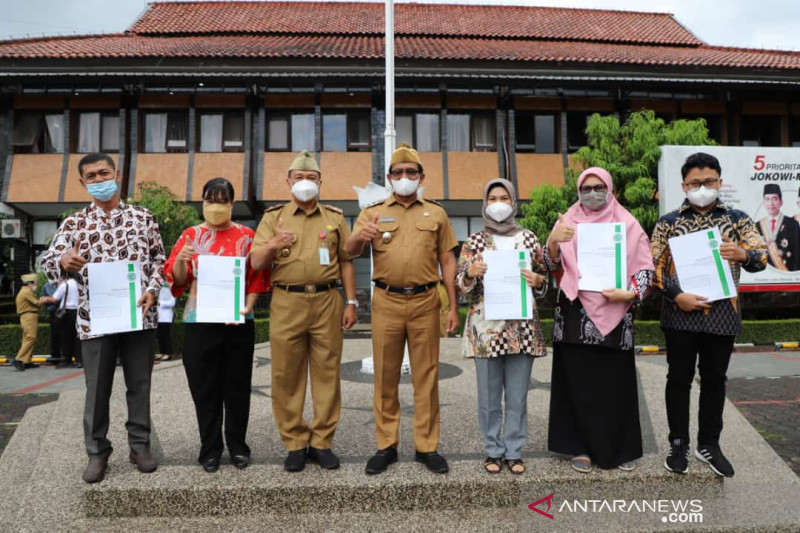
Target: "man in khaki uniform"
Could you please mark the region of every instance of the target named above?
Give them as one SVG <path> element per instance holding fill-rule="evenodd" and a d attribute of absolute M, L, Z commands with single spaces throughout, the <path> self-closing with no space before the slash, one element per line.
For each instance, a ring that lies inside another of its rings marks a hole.
<path fill-rule="evenodd" d="M 439 434 L 439 414 L 438 383 L 440 299 L 436 287 L 439 277 L 439 266 L 451 306 L 446 318 L 447 332 L 453 332 L 459 326 L 455 285 L 456 260 L 452 251 L 458 244 L 446 213 L 438 203 L 417 197 L 417 188 L 425 179 L 418 153 L 403 143 L 393 154 L 387 179 L 392 183 L 393 195 L 379 204 L 361 211 L 346 250 L 355 255 L 360 254 L 367 243 L 373 246 L 375 288 L 372 301 L 372 333 L 374 368 L 374 410 L 378 451 L 367 463 L 366 474 L 379 474 L 396 461 L 400 415 L 398 391 L 404 347 L 408 341 L 414 397 L 414 436 L 417 460 L 437 474 L 449 471 L 445 458 L 437 453 Z"/>
<path fill-rule="evenodd" d="M 20 318 L 20 323 L 22 327 L 22 340 L 20 348 L 13 364 L 16 370 L 21 371 L 39 366 L 31 362 L 37 335 L 39 306 L 46 302 L 47 298 L 36 298 L 35 293 L 38 274 L 30 273 L 21 276 L 23 285 L 16 298 L 16 311 Z"/>
<path fill-rule="evenodd" d="M 355 274 L 351 256 L 344 250 L 349 231 L 341 210 L 318 202 L 321 173 L 316 161 L 308 151 L 302 151 L 290 165 L 286 182 L 293 194 L 290 203 L 267 209 L 258 227 L 251 253 L 251 263 L 256 270 L 272 266 L 273 289 L 270 310 L 270 329 L 273 414 L 284 445 L 289 452 L 284 464 L 286 471 L 301 471 L 307 460 L 316 461 L 323 469 L 339 468 L 339 460 L 330 448 L 338 424 L 341 404 L 340 371 L 344 329 L 349 329 L 356 321 Z M 311 391 L 314 415 L 310 425 L 302 418 L 310 363 Z M 346 308 L 338 288 L 341 280 L 347 299 Z"/>

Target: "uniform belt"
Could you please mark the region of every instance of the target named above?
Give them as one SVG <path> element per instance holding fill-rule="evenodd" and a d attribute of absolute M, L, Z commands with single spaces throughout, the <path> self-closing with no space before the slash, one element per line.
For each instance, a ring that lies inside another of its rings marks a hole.
<path fill-rule="evenodd" d="M 24 311 L 19 313 L 20 316 L 24 314 L 33 313 L 39 314 L 37 310 L 27 310 L 29 311 Z"/>
<path fill-rule="evenodd" d="M 438 282 L 431 282 L 426 284 L 409 287 L 395 287 L 376 280 L 374 283 L 376 287 L 383 290 L 387 290 L 388 292 L 406 295 L 414 295 L 422 293 L 436 286 Z"/>
<path fill-rule="evenodd" d="M 277 283 L 273 283 L 274 286 L 289 292 L 308 293 L 314 293 L 321 292 L 336 288 L 340 286 L 340 280 L 336 280 L 331 282 L 317 285 L 285 285 Z"/>

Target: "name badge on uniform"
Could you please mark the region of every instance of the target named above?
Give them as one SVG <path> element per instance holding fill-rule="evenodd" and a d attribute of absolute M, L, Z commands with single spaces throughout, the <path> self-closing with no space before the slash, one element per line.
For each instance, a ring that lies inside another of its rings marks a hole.
<path fill-rule="evenodd" d="M 390 223 L 395 222 L 395 218 L 393 217 L 388 217 L 384 218 L 380 218 L 379 221 L 381 223 Z"/>
<path fill-rule="evenodd" d="M 318 251 L 319 251 L 319 255 L 320 265 L 330 265 L 330 258 L 329 249 L 325 247 L 320 247 Z"/>

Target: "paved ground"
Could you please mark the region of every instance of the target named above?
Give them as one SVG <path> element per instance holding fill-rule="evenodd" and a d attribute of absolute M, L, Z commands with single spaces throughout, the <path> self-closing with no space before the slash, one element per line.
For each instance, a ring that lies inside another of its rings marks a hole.
<path fill-rule="evenodd" d="M 762 435 L 780 457 L 800 476 L 800 352 L 761 351 L 734 354 L 729 371 L 728 396 L 744 416 Z M 57 399 L 59 393 L 65 390 L 82 388 L 84 384 L 82 371 L 75 369 L 60 369 L 44 366 L 19 373 L 9 366 L 0 366 L 0 454 L 5 447 L 27 408 Z M 642 360 L 666 366 L 665 357 L 661 355 L 640 356 Z M 157 364 L 155 372 L 160 371 Z"/>

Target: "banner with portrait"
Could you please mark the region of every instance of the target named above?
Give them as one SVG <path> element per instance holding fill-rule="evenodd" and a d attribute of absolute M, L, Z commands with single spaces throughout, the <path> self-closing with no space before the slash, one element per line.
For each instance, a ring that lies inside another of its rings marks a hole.
<path fill-rule="evenodd" d="M 718 159 L 722 168 L 720 198 L 728 207 L 741 210 L 748 214 L 753 220 L 768 246 L 769 264 L 763 272 L 751 273 L 742 270 L 740 290 L 745 292 L 766 291 L 800 291 L 800 148 L 708 146 L 662 146 L 658 170 L 659 192 L 659 210 L 661 215 L 679 207 L 686 197 L 682 187 L 681 167 L 688 156 L 697 152 L 709 153 Z"/>

